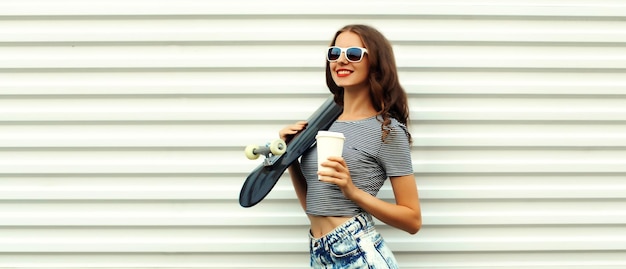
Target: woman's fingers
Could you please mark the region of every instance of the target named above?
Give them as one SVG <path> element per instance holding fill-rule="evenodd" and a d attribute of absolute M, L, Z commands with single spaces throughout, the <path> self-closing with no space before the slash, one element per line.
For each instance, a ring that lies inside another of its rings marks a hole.
<path fill-rule="evenodd" d="M 282 140 L 286 141 L 290 140 L 293 136 L 294 135 L 306 128 L 307 122 L 305 121 L 299 121 L 292 125 L 287 126 L 280 130 L 279 132 L 279 136 Z"/>

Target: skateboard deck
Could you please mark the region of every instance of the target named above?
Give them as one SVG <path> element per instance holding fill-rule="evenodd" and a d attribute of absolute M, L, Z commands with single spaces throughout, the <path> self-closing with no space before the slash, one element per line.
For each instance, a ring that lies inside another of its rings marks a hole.
<path fill-rule="evenodd" d="M 307 126 L 288 142 L 286 151 L 281 155 L 268 157 L 268 160 L 261 164 L 249 174 L 240 191 L 239 202 L 242 207 L 251 207 L 262 201 L 273 188 L 286 169 L 303 154 L 308 149 L 315 143 L 315 137 L 320 130 L 327 130 L 338 117 L 343 109 L 336 104 L 331 96 L 309 117 Z"/>

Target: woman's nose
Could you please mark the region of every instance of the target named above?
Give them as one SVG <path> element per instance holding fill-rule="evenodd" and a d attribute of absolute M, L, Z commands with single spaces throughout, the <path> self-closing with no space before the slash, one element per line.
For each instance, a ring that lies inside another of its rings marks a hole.
<path fill-rule="evenodd" d="M 337 60 L 337 62 L 342 64 L 346 64 L 348 63 L 347 59 L 346 54 L 342 52 Z"/>

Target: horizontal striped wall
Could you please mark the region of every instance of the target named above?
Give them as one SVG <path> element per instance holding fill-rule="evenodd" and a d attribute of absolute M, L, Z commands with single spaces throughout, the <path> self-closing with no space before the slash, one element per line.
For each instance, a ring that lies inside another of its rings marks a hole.
<path fill-rule="evenodd" d="M 323 51 L 338 28 L 349 23 L 367 23 L 380 29 L 393 43 L 402 82 L 410 97 L 413 164 L 422 204 L 424 227 L 414 236 L 377 223 L 403 268 L 477 269 L 488 268 L 626 268 L 626 2 L 606 0 L 360 1 L 200 1 L 148 0 L 69 1 L 20 0 L 0 2 L 0 268 L 307 268 L 307 219 L 299 207 L 286 174 L 268 198 L 253 208 L 242 209 L 236 200 L 245 177 L 260 161 L 248 161 L 242 152 L 245 145 L 273 140 L 282 126 L 308 117 L 328 96 L 323 77 Z M 391 187 L 385 184 L 379 196 L 392 201 Z"/>

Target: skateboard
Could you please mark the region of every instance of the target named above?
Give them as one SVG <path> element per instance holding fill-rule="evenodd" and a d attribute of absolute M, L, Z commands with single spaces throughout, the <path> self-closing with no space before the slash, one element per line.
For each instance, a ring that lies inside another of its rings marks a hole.
<path fill-rule="evenodd" d="M 327 130 L 338 117 L 343 109 L 335 103 L 332 95 L 309 117 L 307 126 L 287 143 L 279 139 L 265 146 L 259 146 L 251 145 L 245 148 L 246 157 L 250 159 L 255 159 L 262 155 L 266 156 L 262 164 L 261 164 L 249 174 L 240 191 L 239 202 L 242 207 L 251 207 L 262 201 L 273 188 L 286 169 L 295 161 L 308 149 L 315 143 L 315 137 L 320 130 Z"/>

